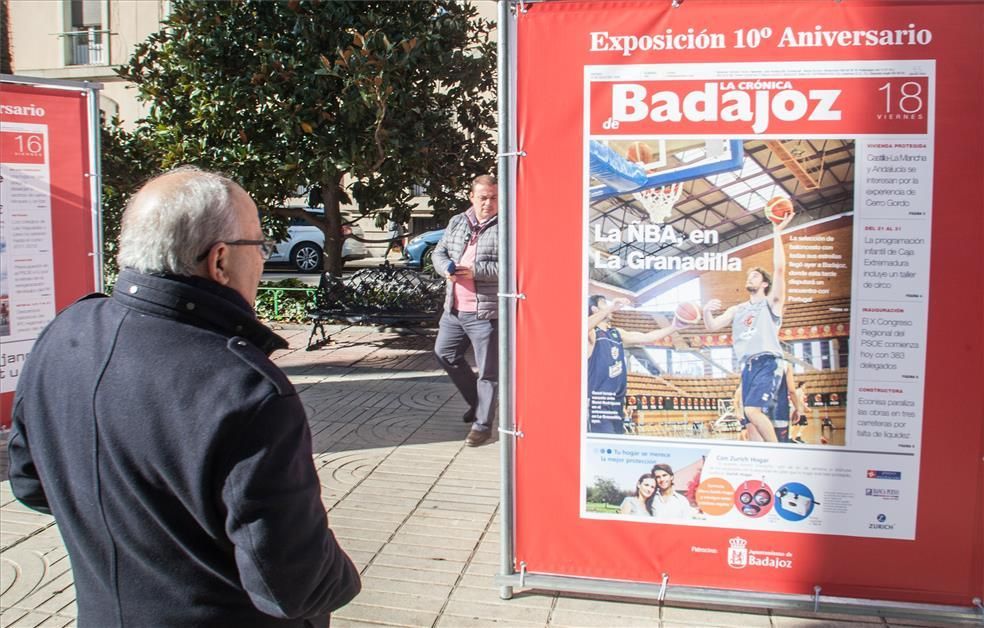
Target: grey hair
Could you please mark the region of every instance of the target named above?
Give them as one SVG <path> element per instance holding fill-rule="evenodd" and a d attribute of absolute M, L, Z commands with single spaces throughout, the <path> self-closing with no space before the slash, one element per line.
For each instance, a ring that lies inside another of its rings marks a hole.
<path fill-rule="evenodd" d="M 470 192 L 474 192 L 475 188 L 480 185 L 483 185 L 494 188 L 498 186 L 498 182 L 496 177 L 491 175 L 477 175 L 472 181 L 470 187 Z"/>
<path fill-rule="evenodd" d="M 120 268 L 129 268 L 146 273 L 168 273 L 185 276 L 195 275 L 199 262 L 196 258 L 219 240 L 238 238 L 238 217 L 232 191 L 240 186 L 227 177 L 190 166 L 183 166 L 158 176 L 147 183 L 128 202 L 122 221 L 117 260 Z M 174 181 L 166 185 L 157 185 L 148 199 L 142 199 L 144 190 L 151 184 L 165 177 L 174 177 Z"/>

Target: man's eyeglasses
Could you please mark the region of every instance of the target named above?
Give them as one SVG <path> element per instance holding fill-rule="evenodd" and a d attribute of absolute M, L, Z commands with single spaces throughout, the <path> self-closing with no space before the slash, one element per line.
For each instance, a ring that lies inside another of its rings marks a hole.
<path fill-rule="evenodd" d="M 276 243 L 271 240 L 251 240 L 241 239 L 232 241 L 217 241 L 213 243 L 201 254 L 196 259 L 197 263 L 203 261 L 215 245 L 222 243 L 230 246 L 243 245 L 254 245 L 259 246 L 264 260 L 269 259 L 276 247 Z"/>

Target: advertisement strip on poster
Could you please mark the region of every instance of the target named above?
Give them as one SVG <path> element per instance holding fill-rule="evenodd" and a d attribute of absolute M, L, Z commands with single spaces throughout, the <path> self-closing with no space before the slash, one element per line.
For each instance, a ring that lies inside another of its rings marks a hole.
<path fill-rule="evenodd" d="M 585 67 L 585 170 L 591 172 L 585 192 L 586 290 L 585 439 L 582 445 L 583 517 L 600 519 L 641 514 L 651 523 L 911 539 L 915 537 L 929 269 L 933 155 L 934 62 L 919 60 L 849 62 Z M 647 187 L 630 188 L 616 199 L 593 200 L 591 190 L 633 170 L 645 172 L 639 180 L 678 188 L 660 209 L 636 196 Z M 638 493 L 617 505 L 604 490 L 612 482 L 624 493 Z M 708 193 L 720 196 L 715 213 L 698 214 Z M 776 204 L 792 214 L 779 221 Z M 884 487 L 881 469 L 895 481 Z M 731 165 L 708 174 L 715 162 Z M 695 451 L 690 440 L 709 443 Z"/>
<path fill-rule="evenodd" d="M 59 310 L 97 287 L 98 235 L 94 228 L 98 214 L 91 179 L 98 175 L 97 155 L 90 154 L 90 144 L 96 140 L 98 120 L 93 120 L 90 100 L 98 97 L 97 85 L 3 76 L 0 92 L 0 428 L 10 425 L 10 405 L 21 369 L 38 335 Z"/>
<path fill-rule="evenodd" d="M 644 2 L 546 2 L 517 13 L 517 99 L 516 245 L 517 287 L 527 298 L 517 307 L 516 376 L 515 569 L 529 578 L 571 578 L 580 591 L 587 582 L 678 587 L 741 593 L 888 601 L 971 607 L 984 591 L 984 485 L 978 467 L 984 451 L 984 416 L 960 401 L 984 379 L 982 316 L 982 262 L 972 242 L 984 235 L 980 172 L 984 158 L 984 96 L 974 86 L 984 83 L 984 3 L 863 2 L 848 6 L 817 2 L 693 2 L 678 7 Z"/>

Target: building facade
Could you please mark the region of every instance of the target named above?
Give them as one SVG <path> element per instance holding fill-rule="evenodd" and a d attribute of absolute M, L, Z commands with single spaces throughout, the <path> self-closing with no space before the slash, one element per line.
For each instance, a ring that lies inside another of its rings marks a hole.
<path fill-rule="evenodd" d="M 109 116 L 118 115 L 129 129 L 144 114 L 145 107 L 137 101 L 135 89 L 116 75 L 113 69 L 129 60 L 136 46 L 157 30 L 170 9 L 170 0 L 13 0 L 8 3 L 13 72 L 19 76 L 101 83 L 100 108 Z"/>

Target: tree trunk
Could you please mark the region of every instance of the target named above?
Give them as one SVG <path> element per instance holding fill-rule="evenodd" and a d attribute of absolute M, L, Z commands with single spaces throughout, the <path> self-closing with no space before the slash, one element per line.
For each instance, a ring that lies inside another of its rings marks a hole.
<path fill-rule="evenodd" d="M 341 232 L 341 221 L 340 204 L 341 192 L 339 179 L 327 178 L 322 183 L 322 195 L 325 212 L 325 222 L 322 228 L 325 238 L 324 253 L 323 257 L 324 271 L 338 277 L 342 275 L 343 264 L 342 259 L 342 250 L 343 238 Z"/>
<path fill-rule="evenodd" d="M 5 74 L 13 74 L 13 70 L 10 40 L 9 11 L 8 0 L 0 0 L 0 73 Z"/>

